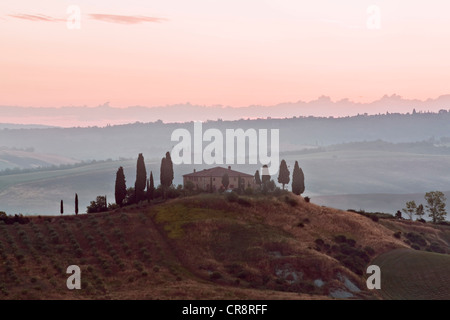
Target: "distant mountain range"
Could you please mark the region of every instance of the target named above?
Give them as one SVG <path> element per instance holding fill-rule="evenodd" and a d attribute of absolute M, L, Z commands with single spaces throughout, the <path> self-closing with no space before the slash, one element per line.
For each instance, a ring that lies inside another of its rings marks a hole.
<path fill-rule="evenodd" d="M 368 103 L 359 103 L 345 99 L 333 102 L 328 96 L 322 96 L 315 100 L 307 102 L 302 101 L 282 103 L 271 106 L 265 106 L 255 105 L 237 108 L 219 105 L 209 106 L 193 105 L 189 103 L 166 106 L 149 107 L 141 106 L 132 106 L 124 108 L 111 107 L 108 102 L 97 107 L 77 106 L 69 106 L 57 108 L 45 107 L 38 108 L 32 107 L 8 106 L 0 106 L 0 118 L 4 122 L 27 124 L 37 123 L 53 126 L 104 126 L 110 124 L 123 124 L 137 122 L 151 122 L 159 120 L 166 122 L 176 122 L 216 120 L 218 119 L 227 120 L 266 118 L 281 118 L 297 116 L 306 116 L 327 117 L 331 115 L 342 117 L 362 114 L 409 113 L 414 109 L 418 112 L 437 112 L 442 109 L 446 110 L 450 109 L 450 95 L 443 95 L 435 99 L 428 99 L 424 101 L 413 99 L 405 99 L 398 95 L 384 95 L 381 99 Z"/>

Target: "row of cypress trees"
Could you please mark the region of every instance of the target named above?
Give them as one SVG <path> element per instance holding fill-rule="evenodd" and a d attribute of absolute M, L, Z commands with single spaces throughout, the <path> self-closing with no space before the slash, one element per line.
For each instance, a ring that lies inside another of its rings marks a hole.
<path fill-rule="evenodd" d="M 141 201 L 147 200 L 149 201 L 153 199 L 155 190 L 153 174 L 151 170 L 149 179 L 147 179 L 147 173 L 143 155 L 141 152 L 138 156 L 136 168 L 136 179 L 134 189 L 134 203 L 137 203 Z M 160 181 L 164 191 L 171 186 L 174 178 L 173 164 L 169 153 L 168 151 L 161 161 L 160 174 Z M 122 207 L 128 194 L 123 167 L 120 166 L 116 174 L 115 191 L 115 196 L 116 204 Z"/>
<path fill-rule="evenodd" d="M 298 161 L 295 161 L 294 168 L 292 176 L 292 192 L 297 195 L 301 194 L 305 191 L 304 174 L 302 170 L 299 166 Z M 290 172 L 288 168 L 285 160 L 283 159 L 280 164 L 278 179 L 278 183 L 282 184 L 283 190 L 285 189 L 285 185 L 290 183 Z M 263 174 L 261 177 L 258 169 L 255 173 L 255 183 L 258 185 L 264 185 L 269 182 L 271 178 L 269 174 Z M 267 168 L 267 165 L 263 166 L 263 167 Z"/>

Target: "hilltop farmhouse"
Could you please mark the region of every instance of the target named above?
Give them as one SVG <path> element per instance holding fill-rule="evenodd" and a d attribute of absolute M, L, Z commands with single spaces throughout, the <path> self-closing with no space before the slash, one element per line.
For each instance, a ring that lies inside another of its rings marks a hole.
<path fill-rule="evenodd" d="M 228 166 L 228 169 L 220 167 L 216 167 L 209 169 L 205 169 L 201 171 L 196 171 L 195 168 L 193 173 L 183 175 L 183 183 L 185 187 L 188 181 L 191 181 L 194 185 L 196 189 L 208 190 L 212 187 L 212 191 L 218 191 L 222 186 L 222 178 L 224 174 L 228 174 L 229 179 L 229 183 L 228 188 L 233 189 L 238 187 L 239 179 L 241 179 L 242 187 L 245 188 L 249 187 L 254 188 L 255 186 L 254 176 L 249 174 L 236 171 L 231 169 L 231 166 Z"/>

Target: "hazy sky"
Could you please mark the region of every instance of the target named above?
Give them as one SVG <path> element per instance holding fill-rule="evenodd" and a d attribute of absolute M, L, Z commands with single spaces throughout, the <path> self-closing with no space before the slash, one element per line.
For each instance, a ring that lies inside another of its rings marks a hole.
<path fill-rule="evenodd" d="M 111 106 L 122 107 L 136 105 L 157 106 L 189 102 L 193 104 L 243 106 L 256 104 L 269 105 L 285 102 L 310 101 L 322 95 L 330 96 L 334 100 L 346 98 L 362 102 L 373 101 L 386 94 L 398 94 L 406 98 L 423 100 L 450 93 L 450 0 L 417 1 L 413 0 L 318 0 L 312 1 L 290 0 L 57 0 L 3 0 L 0 9 L 0 105 L 38 106 L 99 105 L 109 100 Z M 67 27 L 68 5 L 77 5 L 81 10 L 81 29 L 72 30 Z M 374 15 L 366 10 L 374 3 L 381 10 L 380 29 L 369 29 L 366 22 Z"/>

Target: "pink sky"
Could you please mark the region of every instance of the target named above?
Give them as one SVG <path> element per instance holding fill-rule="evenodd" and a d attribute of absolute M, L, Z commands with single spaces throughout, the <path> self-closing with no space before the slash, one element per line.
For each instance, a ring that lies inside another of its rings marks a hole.
<path fill-rule="evenodd" d="M 95 106 L 108 101 L 112 107 L 125 107 L 134 105 L 159 106 L 189 102 L 193 104 L 242 106 L 253 105 L 272 105 L 284 102 L 311 101 L 322 95 L 330 96 L 334 101 L 345 98 L 361 102 L 369 102 L 394 93 L 409 99 L 427 99 L 450 93 L 450 2 L 446 0 L 417 1 L 405 0 L 370 1 L 362 0 L 331 1 L 269 0 L 132 0 L 128 1 L 110 0 L 43 0 L 3 0 L 0 9 L 0 105 L 55 107 L 73 105 Z M 67 7 L 73 3 L 81 8 L 81 30 L 70 30 L 66 27 Z M 373 3 L 381 9 L 381 30 L 371 30 L 366 27 L 367 9 Z"/>

